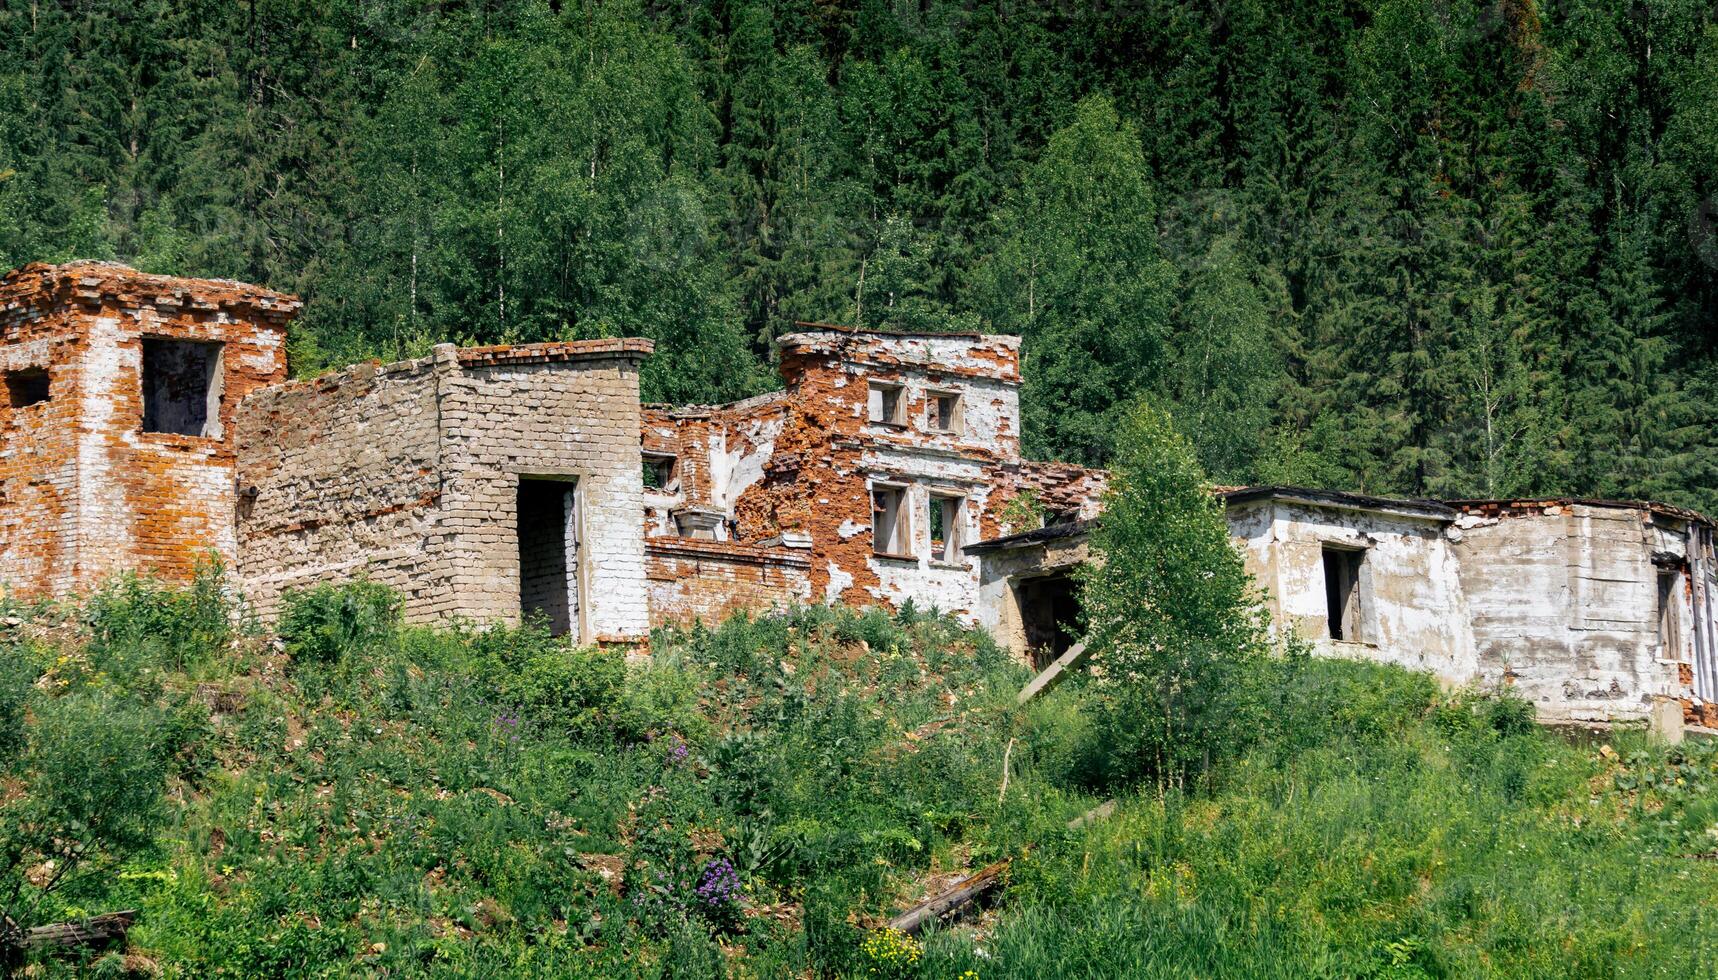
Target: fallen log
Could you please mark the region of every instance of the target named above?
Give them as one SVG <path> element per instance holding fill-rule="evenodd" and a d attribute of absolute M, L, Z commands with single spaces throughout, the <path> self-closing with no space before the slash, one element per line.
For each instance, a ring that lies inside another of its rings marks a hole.
<path fill-rule="evenodd" d="M 1078 830 L 1090 823 L 1107 818 L 1113 814 L 1117 804 L 1115 800 L 1110 800 L 1093 809 L 1069 822 L 1067 826 L 1069 830 Z"/>
<path fill-rule="evenodd" d="M 962 881 L 954 887 L 892 918 L 888 923 L 888 927 L 909 935 L 916 934 L 930 921 L 950 915 L 971 904 L 982 896 L 1000 885 L 1012 859 L 1005 858 L 990 865 Z"/>
<path fill-rule="evenodd" d="M 31 928 L 15 941 L 23 949 L 68 948 L 96 945 L 123 938 L 138 914 L 134 908 L 82 919 Z"/>
<path fill-rule="evenodd" d="M 890 919 L 886 926 L 908 935 L 916 934 L 930 921 L 955 917 L 986 895 L 1000 888 L 1006 882 L 1006 874 L 1012 859 L 1005 858 L 956 883 L 953 887 L 920 903 Z M 1111 800 L 1070 821 L 1067 825 L 1070 830 L 1077 830 L 1089 823 L 1111 816 L 1117 804 Z"/>

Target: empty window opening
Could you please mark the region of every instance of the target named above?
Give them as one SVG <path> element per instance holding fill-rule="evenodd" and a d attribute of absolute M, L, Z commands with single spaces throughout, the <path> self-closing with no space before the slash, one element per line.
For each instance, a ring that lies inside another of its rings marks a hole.
<path fill-rule="evenodd" d="M 957 563 L 961 558 L 961 522 L 963 507 L 963 498 L 932 493 L 929 497 L 927 518 L 930 531 L 931 561 Z"/>
<path fill-rule="evenodd" d="M 1077 509 L 1048 509 L 1043 512 L 1043 526 L 1048 527 L 1074 523 L 1079 520 L 1079 513 Z"/>
<path fill-rule="evenodd" d="M 899 385 L 873 383 L 869 385 L 868 396 L 869 419 L 872 423 L 899 426 L 904 426 L 906 422 L 904 388 Z"/>
<path fill-rule="evenodd" d="M 520 607 L 523 618 L 545 618 L 553 635 L 560 636 L 575 631 L 579 620 L 579 593 L 578 589 L 579 549 L 576 483 L 571 481 L 521 478 L 517 498 L 517 533 L 520 575 Z"/>
<path fill-rule="evenodd" d="M 1326 546 L 1323 550 L 1323 563 L 1327 608 L 1327 634 L 1330 639 L 1339 641 L 1364 642 L 1361 627 L 1363 600 L 1360 578 L 1364 555 L 1363 551 Z"/>
<path fill-rule="evenodd" d="M 1082 614 L 1077 583 L 1071 574 L 1061 573 L 1022 580 L 1015 588 L 1029 655 L 1035 667 L 1042 669 L 1066 652 L 1083 632 L 1081 624 Z"/>
<path fill-rule="evenodd" d="M 34 367 L 8 372 L 4 377 L 11 407 L 15 409 L 46 402 L 50 399 L 50 381 L 48 373 L 44 368 Z"/>
<path fill-rule="evenodd" d="M 930 428 L 937 432 L 956 434 L 962 432 L 961 401 L 959 394 L 948 392 L 934 392 L 930 399 Z"/>
<path fill-rule="evenodd" d="M 1680 627 L 1680 610 L 1682 591 L 1681 576 L 1679 570 L 1660 568 L 1657 575 L 1658 593 L 1658 637 L 1662 655 L 1670 658 L 1681 659 Z"/>
<path fill-rule="evenodd" d="M 906 491 L 905 487 L 877 486 L 872 491 L 873 548 L 876 554 L 895 557 L 911 557 L 907 515 L 904 506 Z"/>
<path fill-rule="evenodd" d="M 143 343 L 142 393 L 144 405 L 143 428 L 144 432 L 214 437 L 220 437 L 219 415 L 222 350 L 221 344 L 153 338 L 144 338 Z"/>
<path fill-rule="evenodd" d="M 645 453 L 643 457 L 643 485 L 646 490 L 653 490 L 671 492 L 677 487 L 677 457 L 665 454 Z"/>

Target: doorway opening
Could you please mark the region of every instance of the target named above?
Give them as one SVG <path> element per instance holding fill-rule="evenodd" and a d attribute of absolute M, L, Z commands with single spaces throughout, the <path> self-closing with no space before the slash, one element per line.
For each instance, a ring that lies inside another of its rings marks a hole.
<path fill-rule="evenodd" d="M 1682 660 L 1681 625 L 1680 609 L 1683 591 L 1680 569 L 1661 567 L 1657 571 L 1657 630 L 1662 658 Z"/>
<path fill-rule="evenodd" d="M 1325 546 L 1322 553 L 1327 609 L 1327 635 L 1332 641 L 1365 642 L 1362 632 L 1363 596 L 1361 586 L 1361 574 L 1365 551 Z"/>
<path fill-rule="evenodd" d="M 556 636 L 577 632 L 580 620 L 579 591 L 580 552 L 577 483 L 568 479 L 520 478 L 517 505 L 521 613 L 524 618 L 541 617 L 547 620 L 551 633 Z"/>
<path fill-rule="evenodd" d="M 1064 572 L 1021 580 L 1017 585 L 1016 592 L 1029 656 L 1036 668 L 1042 669 L 1064 654 L 1081 635 L 1083 614 L 1080 606 L 1078 584 L 1071 573 Z"/>

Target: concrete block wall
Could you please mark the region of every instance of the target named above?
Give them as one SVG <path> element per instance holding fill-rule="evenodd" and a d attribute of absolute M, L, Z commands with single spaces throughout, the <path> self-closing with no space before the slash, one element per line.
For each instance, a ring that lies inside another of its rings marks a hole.
<path fill-rule="evenodd" d="M 518 620 L 519 600 L 516 501 L 519 476 L 577 479 L 583 558 L 579 587 L 581 635 L 587 642 L 637 643 L 648 635 L 649 617 L 640 516 L 643 510 L 638 364 L 651 348 L 647 340 L 623 340 L 478 350 L 437 349 L 438 364 L 457 361 L 457 370 L 447 370 L 442 401 L 444 497 L 441 504 L 447 551 L 453 559 L 452 587 L 463 614 L 482 619 Z"/>
<path fill-rule="evenodd" d="M 1644 719 L 1655 699 L 1675 697 L 1685 685 L 1678 664 L 1687 654 L 1659 648 L 1656 551 L 1681 546 L 1656 532 L 1652 511 L 1639 507 L 1551 501 L 1542 505 L 1471 506 L 1452 532 L 1464 591 L 1467 595 L 1481 682 L 1507 685 L 1538 706 L 1544 717 L 1577 720 Z"/>
<path fill-rule="evenodd" d="M 1467 604 L 1451 544 L 1444 535 L 1450 517 L 1434 518 L 1369 509 L 1320 506 L 1290 500 L 1272 499 L 1229 506 L 1227 514 L 1232 536 L 1261 589 L 1274 629 L 1291 629 L 1324 653 L 1379 661 L 1433 673 L 1451 684 L 1467 683 L 1476 676 L 1477 660 L 1467 624 Z M 1323 557 L 1326 545 L 1351 548 L 1365 556 L 1361 568 L 1363 598 L 1359 639 L 1329 640 L 1328 608 Z"/>

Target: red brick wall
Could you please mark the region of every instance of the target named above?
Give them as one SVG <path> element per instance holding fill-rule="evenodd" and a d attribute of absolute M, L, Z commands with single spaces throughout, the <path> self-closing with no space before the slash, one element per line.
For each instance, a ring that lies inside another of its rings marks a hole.
<path fill-rule="evenodd" d="M 0 357 L 34 361 L 43 348 L 54 383 L 51 410 L 40 406 L 10 415 L 7 445 L 17 452 L 0 467 L 7 474 L 0 509 L 0 526 L 14 529 L 0 541 L 0 559 L 22 571 L 14 580 L 19 592 L 43 593 L 92 588 L 111 573 L 124 569 L 146 570 L 175 581 L 188 579 L 197 563 L 214 551 L 230 563 L 234 555 L 234 412 L 245 393 L 286 376 L 285 329 L 300 306 L 295 298 L 239 283 L 145 275 L 111 263 L 75 263 L 61 266 L 29 265 L 0 281 Z M 220 435 L 211 437 L 142 432 L 142 341 L 145 336 L 222 343 Z M 45 479 L 43 473 L 64 473 L 69 458 L 69 480 Z"/>
<path fill-rule="evenodd" d="M 1028 528 L 1005 526 L 1002 517 L 1011 499 L 1031 488 L 1044 508 L 1093 516 L 1103 473 L 1068 465 L 1021 462 L 1016 394 L 1020 379 L 1017 341 L 979 335 L 920 335 L 820 330 L 783 338 L 781 350 L 782 395 L 730 405 L 648 410 L 642 436 L 645 450 L 674 453 L 681 464 L 676 492 L 647 498 L 647 526 L 659 534 L 673 529 L 664 516 L 677 506 L 712 506 L 729 514 L 737 541 L 762 542 L 786 533 L 809 543 L 807 572 L 811 599 L 890 605 L 910 599 L 920 605 L 967 613 L 976 597 L 976 572 L 970 563 L 930 561 L 925 511 L 932 494 L 964 498 L 962 539 L 968 542 Z M 874 551 L 870 492 L 873 482 L 898 483 L 913 489 L 902 505 L 911 508 L 912 558 L 878 557 Z M 872 381 L 904 385 L 906 425 L 871 422 L 868 396 Z M 942 432 L 927 423 L 933 391 L 960 394 L 962 426 Z M 742 481 L 725 471 L 741 457 L 752 467 Z M 723 449 L 723 466 L 713 463 L 714 445 Z"/>
<path fill-rule="evenodd" d="M 77 396 L 84 339 L 60 307 L 55 290 L 42 288 L 41 274 L 28 267 L 0 281 L 0 372 L 39 367 L 49 370 L 50 401 L 14 410 L 4 390 L 0 390 L 0 573 L 7 588 L 26 596 L 53 594 L 74 588 L 76 571 L 77 486 L 76 474 L 79 403 Z"/>
<path fill-rule="evenodd" d="M 686 624 L 698 618 L 713 625 L 740 609 L 759 610 L 808 601 L 810 596 L 809 563 L 805 555 L 784 549 L 694 539 L 657 537 L 646 541 L 646 572 L 652 625 Z"/>

